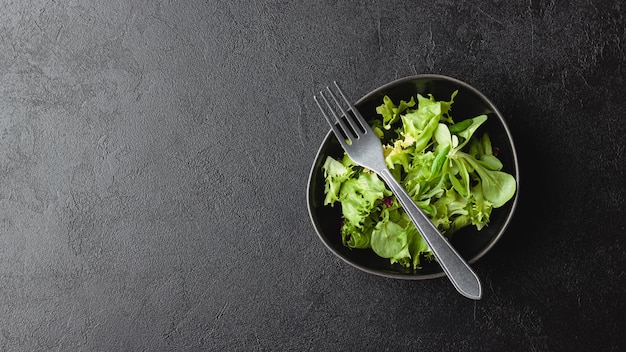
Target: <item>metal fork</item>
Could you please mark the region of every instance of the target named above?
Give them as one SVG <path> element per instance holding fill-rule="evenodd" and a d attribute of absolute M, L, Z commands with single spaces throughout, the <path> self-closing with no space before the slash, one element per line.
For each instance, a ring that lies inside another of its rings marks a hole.
<path fill-rule="evenodd" d="M 480 281 L 476 274 L 415 203 L 405 190 L 392 175 L 386 165 L 383 154 L 381 141 L 360 113 L 350 102 L 341 90 L 336 82 L 333 82 L 347 109 L 340 102 L 330 88 L 326 86 L 326 92 L 334 102 L 335 109 L 322 90 L 319 94 L 326 106 L 326 110 L 315 95 L 314 99 L 344 150 L 354 162 L 377 173 L 390 188 L 429 246 L 443 270 L 459 293 L 471 299 L 479 300 L 482 296 L 482 290 Z M 334 121 L 326 112 L 332 113 Z"/>

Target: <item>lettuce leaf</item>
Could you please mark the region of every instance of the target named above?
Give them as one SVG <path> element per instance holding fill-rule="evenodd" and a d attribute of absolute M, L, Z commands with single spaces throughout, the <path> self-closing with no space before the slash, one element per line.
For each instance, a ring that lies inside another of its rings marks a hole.
<path fill-rule="evenodd" d="M 322 167 L 325 179 L 325 196 L 324 205 L 332 205 L 341 199 L 339 197 L 340 193 L 341 185 L 351 177 L 353 173 L 352 169 L 344 165 L 340 162 L 328 156 L 325 161 Z"/>
<path fill-rule="evenodd" d="M 415 106 L 415 100 L 413 96 L 408 103 L 402 99 L 397 107 L 387 95 L 383 99 L 383 104 L 376 108 L 376 112 L 382 116 L 382 125 L 384 129 L 389 130 L 394 123 L 399 119 L 401 113 L 405 111 L 408 108 Z"/>

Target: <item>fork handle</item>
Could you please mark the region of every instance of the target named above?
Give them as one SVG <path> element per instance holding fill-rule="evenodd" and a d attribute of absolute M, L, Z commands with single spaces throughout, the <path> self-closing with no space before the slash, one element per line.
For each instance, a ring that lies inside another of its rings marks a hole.
<path fill-rule="evenodd" d="M 482 290 L 480 281 L 475 273 L 453 247 L 450 243 L 437 229 L 430 220 L 415 203 L 405 190 L 386 168 L 379 175 L 390 188 L 425 240 L 445 273 L 459 293 L 469 298 L 477 300 L 481 299 L 482 295 Z"/>

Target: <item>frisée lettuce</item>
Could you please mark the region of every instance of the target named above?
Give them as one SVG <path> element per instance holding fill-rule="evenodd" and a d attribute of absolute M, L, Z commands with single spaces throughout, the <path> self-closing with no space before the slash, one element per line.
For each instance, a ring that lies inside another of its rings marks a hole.
<path fill-rule="evenodd" d="M 432 95 L 411 97 L 409 101 L 402 100 L 396 105 L 387 95 L 376 109 L 378 116 L 371 127 L 383 142 L 383 152 L 386 163 L 393 176 L 399 181 L 420 208 L 446 237 L 450 238 L 456 231 L 467 226 L 475 226 L 479 231 L 488 224 L 492 210 L 502 206 L 514 196 L 517 184 L 514 177 L 502 171 L 503 165 L 494 152 L 488 132 L 478 136 L 476 132 L 488 117 L 483 115 L 457 122 L 449 115 L 457 92 L 453 92 L 449 101 L 436 101 Z M 341 235 L 343 244 L 349 248 L 360 249 L 371 248 L 377 255 L 407 268 L 418 269 L 424 259 L 432 260 L 433 256 L 429 247 L 384 182 L 373 172 L 356 164 L 344 153 L 343 157 L 336 159 L 329 156 L 322 167 L 325 179 L 325 205 L 334 206 L 340 204 L 342 215 Z"/>

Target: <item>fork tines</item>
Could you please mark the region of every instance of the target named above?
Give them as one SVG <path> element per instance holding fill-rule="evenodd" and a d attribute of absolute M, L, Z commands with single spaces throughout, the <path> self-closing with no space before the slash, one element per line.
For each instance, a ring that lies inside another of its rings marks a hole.
<path fill-rule="evenodd" d="M 344 104 L 340 103 L 335 94 L 331 91 L 330 87 L 326 87 L 326 93 L 331 97 L 335 104 L 336 108 L 334 108 L 327 98 L 325 92 L 321 91 L 319 95 L 324 101 L 326 108 L 324 108 L 316 96 L 313 97 L 323 115 L 335 134 L 343 145 L 346 139 L 348 144 L 352 144 L 352 140 L 357 139 L 368 132 L 367 124 L 364 119 L 355 107 L 346 97 L 335 81 L 334 83 L 337 91 L 343 100 Z M 334 121 L 327 113 L 328 110 L 334 118 Z M 345 109 L 343 105 L 348 105 Z M 342 135 L 344 138 L 338 138 Z"/>

